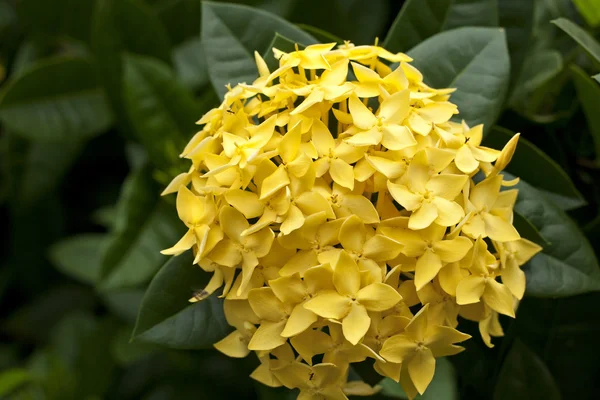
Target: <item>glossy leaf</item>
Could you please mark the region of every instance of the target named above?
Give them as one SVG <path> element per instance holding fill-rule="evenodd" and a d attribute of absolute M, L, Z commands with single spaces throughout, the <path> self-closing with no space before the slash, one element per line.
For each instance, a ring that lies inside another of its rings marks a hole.
<path fill-rule="evenodd" d="M 49 256 L 52 262 L 59 271 L 68 276 L 88 284 L 95 284 L 98 280 L 100 276 L 101 256 L 101 251 L 105 242 L 106 235 L 89 233 L 71 237 L 54 244 L 50 249 Z"/>
<path fill-rule="evenodd" d="M 509 82 L 510 68 L 509 57 L 503 30 L 494 28 L 474 28 L 461 28 L 441 33 L 426 40 L 407 53 L 414 59 L 413 65 L 423 73 L 426 83 L 433 87 L 439 88 L 452 87 L 458 89 L 452 95 L 450 100 L 458 105 L 459 112 L 458 119 L 463 119 L 471 126 L 483 123 L 488 131 L 500 113 Z"/>
<path fill-rule="evenodd" d="M 173 44 L 178 44 L 198 35 L 200 29 L 201 11 L 201 1 L 197 0 L 176 0 L 160 1 L 152 0 L 153 10 L 162 23 L 168 34 Z"/>
<path fill-rule="evenodd" d="M 393 52 L 408 51 L 430 37 L 440 32 L 460 27 L 471 26 L 485 26 L 489 27 L 498 25 L 497 0 L 408 0 L 401 9 L 387 35 L 384 42 L 384 47 Z"/>
<path fill-rule="evenodd" d="M 194 291 L 203 289 L 211 276 L 193 264 L 193 257 L 190 251 L 179 256 L 174 257 L 162 267 L 150 284 L 142 302 L 137 321 L 133 334 L 134 339 L 155 343 L 179 349 L 195 349 L 210 348 L 213 344 L 227 335 L 232 329 L 226 322 L 223 311 L 223 301 L 214 295 L 205 300 L 195 303 L 188 302 Z"/>
<path fill-rule="evenodd" d="M 600 113 L 598 112 L 597 105 L 600 100 L 600 87 L 597 83 L 590 79 L 588 75 L 580 68 L 574 65 L 573 64 L 570 68 L 573 79 L 577 92 L 577 96 L 586 118 L 590 132 L 592 136 L 595 146 L 596 158 L 600 158 Z"/>
<path fill-rule="evenodd" d="M 37 64 L 10 82 L 0 94 L 0 118 L 7 128 L 24 137 L 34 140 L 57 141 L 76 141 L 91 137 L 103 132 L 112 124 L 112 117 L 103 90 L 97 85 L 91 63 L 83 59 L 59 58 Z"/>
<path fill-rule="evenodd" d="M 226 84 L 235 85 L 242 82 L 251 83 L 258 75 L 253 54 L 255 50 L 263 55 L 271 41 L 274 33 L 278 33 L 293 40 L 305 45 L 312 44 L 318 42 L 314 38 L 297 27 L 274 15 L 264 11 L 245 6 L 207 2 L 203 2 L 202 13 L 202 40 L 206 57 L 210 79 L 217 93 L 221 98 L 226 92 Z"/>
<path fill-rule="evenodd" d="M 141 168 L 130 175 L 124 184 L 117 208 L 114 230 L 107 239 L 106 247 L 102 263 L 102 281 L 99 285 L 103 291 L 107 291 L 124 288 L 131 288 L 149 282 L 158 269 L 167 261 L 168 257 L 161 255 L 159 251 L 172 245 L 182 236 L 182 225 L 178 219 L 174 210 L 159 197 L 159 189 L 153 180 L 150 168 Z"/>
<path fill-rule="evenodd" d="M 574 40 L 597 62 L 600 63 L 600 44 L 592 35 L 576 24 L 565 18 L 559 18 L 550 22 L 557 26 L 570 36 Z"/>
<path fill-rule="evenodd" d="M 511 161 L 506 170 L 523 179 L 530 184 L 543 191 L 552 193 L 552 198 L 557 200 L 558 205 L 563 209 L 571 209 L 580 207 L 586 204 L 586 200 L 577 189 L 568 174 L 551 158 L 531 142 L 521 136 L 518 143 L 516 151 Z M 494 148 L 501 149 L 513 137 L 514 133 L 506 129 L 496 126 L 490 132 L 484 141 L 485 145 Z"/>
<path fill-rule="evenodd" d="M 522 179 L 516 187 L 519 191 L 515 210 L 530 221 L 550 244 L 525 265 L 523 269 L 526 273 L 527 281 L 526 294 L 531 296 L 544 297 L 562 297 L 600 290 L 600 267 L 592 248 L 582 232 L 566 213 L 561 210 L 532 186 Z M 505 173 L 506 179 L 513 179 L 512 175 Z"/>
<path fill-rule="evenodd" d="M 133 325 L 135 323 L 141 302 L 144 295 L 145 289 L 139 289 L 122 289 L 102 292 L 101 295 L 104 303 L 111 313 L 126 322 Z"/>
<path fill-rule="evenodd" d="M 201 110 L 195 102 L 191 93 L 177 81 L 168 67 L 159 61 L 146 57 L 129 55 L 125 59 L 124 97 L 128 117 L 132 124 L 135 135 L 144 147 L 152 163 L 163 169 L 168 169 L 180 164 L 179 154 L 193 133 L 197 131 L 196 121 L 201 115 Z"/>
<path fill-rule="evenodd" d="M 548 368 L 542 360 L 524 344 L 518 338 L 513 344 L 504 361 L 498 377 L 494 394 L 494 400 L 509 399 L 524 399 L 531 400 L 535 399 L 554 400 L 561 400 L 560 392 Z"/>
<path fill-rule="evenodd" d="M 324 30 L 310 25 L 302 24 L 298 24 L 299 27 L 322 43 L 331 43 L 335 42 L 339 44 L 343 44 L 344 40 L 336 35 Z"/>

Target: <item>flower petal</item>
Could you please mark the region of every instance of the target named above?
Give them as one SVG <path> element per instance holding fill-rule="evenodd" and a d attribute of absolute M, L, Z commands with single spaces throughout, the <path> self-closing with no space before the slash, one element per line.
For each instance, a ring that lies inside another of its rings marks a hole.
<path fill-rule="evenodd" d="M 428 201 L 424 201 L 421 206 L 414 212 L 410 215 L 408 227 L 413 230 L 417 230 L 424 229 L 430 226 L 438 217 L 438 209 L 433 203 Z"/>
<path fill-rule="evenodd" d="M 346 316 L 350 312 L 351 304 L 351 300 L 347 297 L 341 295 L 334 291 L 324 291 L 305 303 L 304 304 L 305 308 L 324 318 L 331 318 L 340 320 Z"/>
<path fill-rule="evenodd" d="M 443 265 L 440 256 L 435 252 L 429 249 L 418 259 L 416 264 L 415 277 L 415 284 L 417 291 L 424 287 L 428 283 L 436 277 Z"/>
<path fill-rule="evenodd" d="M 317 321 L 318 317 L 316 314 L 309 310 L 304 308 L 303 304 L 297 304 L 293 309 L 289 317 L 284 329 L 281 334 L 284 337 L 292 337 L 297 335 L 303 332 L 310 327 L 313 323 Z"/>
<path fill-rule="evenodd" d="M 358 266 L 352 258 L 346 251 L 341 251 L 334 268 L 333 278 L 333 282 L 339 294 L 349 296 L 355 295 L 360 290 L 360 274 Z"/>
<path fill-rule="evenodd" d="M 479 302 L 486 288 L 485 278 L 478 276 L 469 276 L 460 281 L 456 289 L 456 300 L 457 304 L 462 305 L 470 304 Z"/>
<path fill-rule="evenodd" d="M 436 361 L 431 351 L 427 348 L 424 348 L 414 354 L 416 355 L 408 362 L 408 371 L 411 379 L 415 387 L 419 392 L 421 394 L 423 394 L 432 380 L 435 372 Z"/>
<path fill-rule="evenodd" d="M 366 309 L 363 305 L 352 303 L 351 309 L 348 315 L 342 320 L 342 325 L 344 337 L 355 346 L 362 339 L 369 329 L 370 323 L 370 319 Z"/>
<path fill-rule="evenodd" d="M 284 344 L 288 339 L 281 336 L 281 334 L 286 324 L 286 320 L 282 320 L 277 322 L 263 321 L 252 337 L 248 345 L 248 349 L 255 351 L 264 350 L 271 350 Z"/>
<path fill-rule="evenodd" d="M 378 312 L 384 311 L 394 306 L 402 299 L 398 292 L 388 285 L 383 283 L 373 283 L 359 290 L 357 294 L 357 301 L 368 310 Z"/>
<path fill-rule="evenodd" d="M 484 302 L 491 308 L 501 314 L 513 317 L 514 319 L 515 315 L 513 305 L 513 299 L 512 294 L 508 287 L 492 279 L 489 279 L 482 297 Z"/>

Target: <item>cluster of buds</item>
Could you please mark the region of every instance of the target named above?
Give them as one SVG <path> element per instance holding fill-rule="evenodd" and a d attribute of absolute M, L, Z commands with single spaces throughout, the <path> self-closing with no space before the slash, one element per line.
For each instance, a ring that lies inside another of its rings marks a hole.
<path fill-rule="evenodd" d="M 517 180 L 505 181 L 501 173 L 514 153 L 518 134 L 500 151 L 481 146 L 483 127 L 450 121 L 459 110 L 449 99 L 453 89 L 431 89 L 405 53 L 393 54 L 378 46 L 318 44 L 288 53 L 273 49 L 280 66 L 272 72 L 257 52 L 258 80 L 230 88 L 221 105 L 205 114 L 198 123 L 204 127 L 188 143 L 181 156 L 192 161 L 190 170 L 177 176 L 162 194 L 177 193 L 177 212 L 189 230 L 181 240 L 162 254 L 175 255 L 193 249 L 194 264 L 213 275 L 206 288 L 191 301 L 200 301 L 221 288 L 226 319 L 236 330 L 214 346 L 231 357 L 245 357 L 254 350 L 261 363 L 251 376 L 266 385 L 300 389 L 299 399 L 346 399 L 346 394 L 378 389 L 347 383 L 350 365 L 371 358 L 378 373 L 400 383 L 410 398 L 424 392 L 434 376 L 436 358 L 455 354 L 464 349 L 456 344 L 471 337 L 456 330 L 459 316 L 479 323 L 481 337 L 491 347 L 491 336 L 502 336 L 499 314 L 514 317 L 515 306 L 525 292 L 525 276 L 520 267 L 541 248 L 520 236 L 512 224 Z"/>

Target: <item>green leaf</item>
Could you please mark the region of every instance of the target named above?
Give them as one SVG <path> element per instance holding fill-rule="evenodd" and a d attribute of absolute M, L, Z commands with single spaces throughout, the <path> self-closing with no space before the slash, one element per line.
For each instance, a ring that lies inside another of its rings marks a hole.
<path fill-rule="evenodd" d="M 408 51 L 430 37 L 440 32 L 460 27 L 471 26 L 484 26 L 489 27 L 498 25 L 497 0 L 407 0 L 395 20 L 387 35 L 383 44 L 386 49 L 393 52 Z"/>
<path fill-rule="evenodd" d="M 180 222 L 172 206 L 165 203 L 158 195 L 159 189 L 153 180 L 150 168 L 146 167 L 134 171 L 127 179 L 123 185 L 121 195 L 118 202 L 114 230 L 107 239 L 107 243 L 102 263 L 102 281 L 99 286 L 103 291 L 107 291 L 124 288 L 130 288 L 149 282 L 159 268 L 167 261 L 168 257 L 160 254 L 160 250 L 170 247 L 183 235 Z"/>
<path fill-rule="evenodd" d="M 457 376 L 453 365 L 445 358 L 437 358 L 436 363 L 435 374 L 432 381 L 423 395 L 417 395 L 416 399 L 429 400 L 443 399 L 446 400 L 455 400 L 459 399 Z M 391 398 L 408 399 L 408 397 L 402 389 L 400 385 L 389 378 L 385 378 L 378 384 L 383 387 L 380 393 Z"/>
<path fill-rule="evenodd" d="M 387 1 L 354 0 L 294 0 L 295 6 L 290 12 L 286 14 L 285 18 L 293 22 L 310 25 L 325 30 L 356 44 L 373 44 L 376 37 L 382 37 L 386 30 L 390 12 L 390 6 Z"/>
<path fill-rule="evenodd" d="M 278 33 L 276 33 L 270 44 L 265 52 L 262 56 L 266 63 L 270 71 L 273 71 L 279 67 L 279 60 L 276 59 L 273 52 L 273 48 L 286 52 L 291 52 L 295 50 L 296 43 L 289 39 L 283 36 Z M 303 49 L 305 47 L 299 44 L 298 47 L 299 49 Z"/>
<path fill-rule="evenodd" d="M 600 267 L 592 248 L 582 232 L 566 213 L 556 206 L 536 189 L 522 180 L 515 187 L 520 190 L 514 210 L 529 220 L 538 230 L 542 237 L 546 239 L 550 244 L 525 265 L 523 269 L 526 273 L 527 281 L 526 294 L 530 296 L 545 297 L 562 297 L 600 290 Z M 512 175 L 505 173 L 507 179 L 513 179 Z"/>
<path fill-rule="evenodd" d="M 25 25 L 28 31 L 45 39 L 48 36 L 54 36 L 69 35 L 77 39 L 88 41 L 90 34 L 90 29 L 89 29 L 96 0 L 56 0 L 52 1 L 42 0 L 23 0 L 18 3 L 17 10 L 20 18 Z"/>
<path fill-rule="evenodd" d="M 5 131 L 5 138 L 7 142 L 8 152 L 5 157 L 6 167 L 10 172 L 6 178 L 10 188 L 9 194 L 11 203 L 16 207 L 23 209 L 29 207 L 43 199 L 57 188 L 64 176 L 74 163 L 82 151 L 85 143 L 81 140 L 51 142 L 27 140 L 11 132 Z"/>
<path fill-rule="evenodd" d="M 124 289 L 122 290 L 118 290 L 103 292 L 101 294 L 103 301 L 112 314 L 115 315 L 124 321 L 131 324 L 135 324 L 140 305 L 144 295 L 145 289 Z"/>
<path fill-rule="evenodd" d="M 423 73 L 426 82 L 431 86 L 437 88 L 451 87 L 458 89 L 449 100 L 458 105 L 459 113 L 458 118 L 463 119 L 471 126 L 484 123 L 486 131 L 490 129 L 501 111 L 510 76 L 510 62 L 503 29 L 471 27 L 473 28 L 460 28 L 433 36 L 407 53 L 414 59 L 413 65 Z"/>
<path fill-rule="evenodd" d="M 518 212 L 514 212 L 513 226 L 516 228 L 520 235 L 524 238 L 532 241 L 545 248 L 546 247 L 550 246 L 546 239 L 542 236 L 536 227 L 526 218 Z"/>
<path fill-rule="evenodd" d="M 122 54 L 131 53 L 145 55 L 160 59 L 166 62 L 170 62 L 170 45 L 168 36 L 159 20 L 146 5 L 137 0 L 100 0 L 94 12 L 92 24 L 92 47 L 97 60 L 97 73 L 106 91 L 121 128 L 127 133 L 132 129 L 127 119 L 123 97 L 123 77 Z"/>
<path fill-rule="evenodd" d="M 78 280 L 92 285 L 96 283 L 100 276 L 101 249 L 105 242 L 106 238 L 106 234 L 100 234 L 91 233 L 87 234 L 82 234 L 65 239 L 53 245 L 49 251 L 49 256 L 51 261 L 59 271 L 66 275 Z"/>
<path fill-rule="evenodd" d="M 600 63 L 600 43 L 597 42 L 592 35 L 579 26 L 568 19 L 564 18 L 559 18 L 552 21 L 551 22 L 557 26 L 570 36 L 574 40 L 597 62 Z"/>
<path fill-rule="evenodd" d="M 539 89 L 545 84 L 558 75 L 563 69 L 563 58 L 559 51 L 553 50 L 541 50 L 535 52 L 526 59 L 523 66 L 510 99 L 511 104 L 517 111 L 527 111 L 527 102 L 532 93 Z"/>
<path fill-rule="evenodd" d="M 194 291 L 203 289 L 208 281 L 209 275 L 193 264 L 193 257 L 190 251 L 179 256 L 174 257 L 164 265 L 151 282 L 142 302 L 137 321 L 133 334 L 134 339 L 155 343 L 178 349 L 199 349 L 208 348 L 228 334 L 232 329 L 226 322 L 223 311 L 223 300 L 214 295 L 205 300 L 195 303 L 189 303 L 188 299 L 193 295 Z"/>
<path fill-rule="evenodd" d="M 600 3 L 594 0 L 573 0 L 573 2 L 579 11 L 586 21 L 588 25 L 594 28 L 600 25 Z"/>
<path fill-rule="evenodd" d="M 595 148 L 596 158 L 600 158 L 600 113 L 598 112 L 597 105 L 600 100 L 600 86 L 589 78 L 589 77 L 582 69 L 575 65 L 571 65 L 570 69 L 577 92 L 578 99 L 587 120 L 589 130 L 592 136 Z"/>
<path fill-rule="evenodd" d="M 27 370 L 20 368 L 13 368 L 0 372 L 0 396 L 5 396 L 9 395 L 17 389 L 27 383 L 31 380 L 31 375 Z"/>
<path fill-rule="evenodd" d="M 505 170 L 523 179 L 537 188 L 553 194 L 553 199 L 558 198 L 559 204 L 568 206 L 561 209 L 571 209 L 580 207 L 586 204 L 586 200 L 577 189 L 567 173 L 551 158 L 536 146 L 521 136 L 516 150 L 510 163 Z M 514 133 L 502 127 L 495 126 L 486 137 L 484 141 L 484 145 L 497 149 L 501 149 L 514 135 Z M 561 196 L 564 200 L 560 201 Z"/>
<path fill-rule="evenodd" d="M 221 98 L 227 91 L 225 86 L 230 83 L 233 87 L 240 82 L 252 83 L 258 76 L 253 54 L 255 50 L 260 54 L 264 54 L 275 32 L 304 45 L 317 43 L 316 39 L 299 28 L 276 16 L 267 12 L 246 6 L 208 2 L 203 2 L 202 9 L 202 38 L 210 79 L 217 93 Z"/>
<path fill-rule="evenodd" d="M 599 83 L 600 83 L 600 74 L 597 74 L 592 77 L 594 79 Z"/>
<path fill-rule="evenodd" d="M 83 59 L 61 58 L 39 63 L 9 83 L 0 94 L 0 118 L 7 128 L 24 137 L 34 140 L 59 141 L 76 141 L 91 137 L 103 132 L 112 124 L 112 117 L 104 93 L 97 85 L 91 63 Z"/>
<path fill-rule="evenodd" d="M 208 70 L 200 38 L 193 38 L 183 43 L 174 49 L 173 55 L 176 73 L 180 81 L 187 87 L 195 91 L 203 87 L 209 83 Z"/>
<path fill-rule="evenodd" d="M 175 0 L 159 1 L 153 0 L 153 7 L 154 11 L 161 21 L 167 32 L 172 43 L 179 44 L 192 37 L 197 36 L 200 30 L 201 12 L 201 0 Z"/>
<path fill-rule="evenodd" d="M 502 365 L 495 388 L 494 395 L 494 400 L 513 399 L 518 400 L 522 399 L 533 400 L 537 399 L 542 400 L 560 400 L 561 396 L 560 392 L 548 368 L 542 360 L 524 344 L 518 339 L 514 341 L 507 356 Z"/>
<path fill-rule="evenodd" d="M 509 50 L 511 63 L 511 86 L 514 86 L 521 71 L 526 58 L 531 51 L 531 38 L 533 31 L 535 1 L 509 0 L 500 0 L 498 3 L 499 23 L 506 31 L 507 45 Z"/>
<path fill-rule="evenodd" d="M 112 340 L 110 349 L 113 357 L 120 365 L 126 366 L 148 356 L 154 352 L 157 348 L 151 344 L 136 342 L 130 342 L 131 333 L 131 329 L 123 326 L 116 334 Z"/>
<path fill-rule="evenodd" d="M 180 172 L 181 162 L 179 155 L 187 141 L 197 129 L 195 123 L 201 115 L 201 110 L 194 100 L 192 95 L 174 76 L 171 70 L 161 62 L 147 57 L 129 55 L 125 57 L 125 71 L 124 94 L 126 110 L 133 127 L 135 135 L 147 151 L 150 162 L 162 169 L 172 169 L 173 176 Z"/>
<path fill-rule="evenodd" d="M 319 28 L 310 25 L 302 24 L 297 24 L 300 28 L 311 35 L 315 38 L 322 43 L 331 43 L 335 42 L 341 45 L 344 41 L 343 39 L 329 32 Z"/>

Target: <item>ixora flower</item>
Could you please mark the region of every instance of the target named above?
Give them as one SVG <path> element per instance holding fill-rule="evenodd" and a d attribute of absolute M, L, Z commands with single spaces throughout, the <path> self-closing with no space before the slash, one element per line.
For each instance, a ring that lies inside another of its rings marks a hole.
<path fill-rule="evenodd" d="M 515 316 L 515 306 L 525 291 L 525 276 L 520 267 L 542 248 L 521 237 L 513 225 L 513 208 L 516 199 L 515 180 L 505 182 L 502 173 L 515 151 L 518 134 L 501 151 L 482 146 L 483 127 L 450 120 L 460 111 L 449 100 L 453 90 L 429 88 L 406 54 L 392 54 L 378 46 L 345 45 L 317 44 L 288 53 L 273 49 L 280 66 L 273 72 L 256 52 L 259 79 L 230 88 L 221 105 L 205 114 L 198 123 L 203 126 L 181 153 L 192 162 L 191 168 L 174 179 L 163 194 L 177 193 L 177 212 L 188 230 L 181 240 L 162 253 L 176 256 L 190 249 L 194 252 L 194 267 L 213 274 L 203 299 L 222 287 L 225 315 L 235 331 L 214 345 L 220 352 L 239 358 L 255 352 L 261 364 L 250 376 L 268 386 L 299 389 L 299 399 L 347 399 L 346 395 L 375 393 L 379 388 L 348 380 L 351 365 L 372 358 L 376 372 L 400 383 L 411 398 L 425 391 L 434 377 L 436 358 L 454 355 L 464 349 L 457 344 L 471 337 L 458 331 L 458 316 L 478 321 L 483 341 L 491 347 L 491 336 L 503 335 L 497 315 Z"/>

